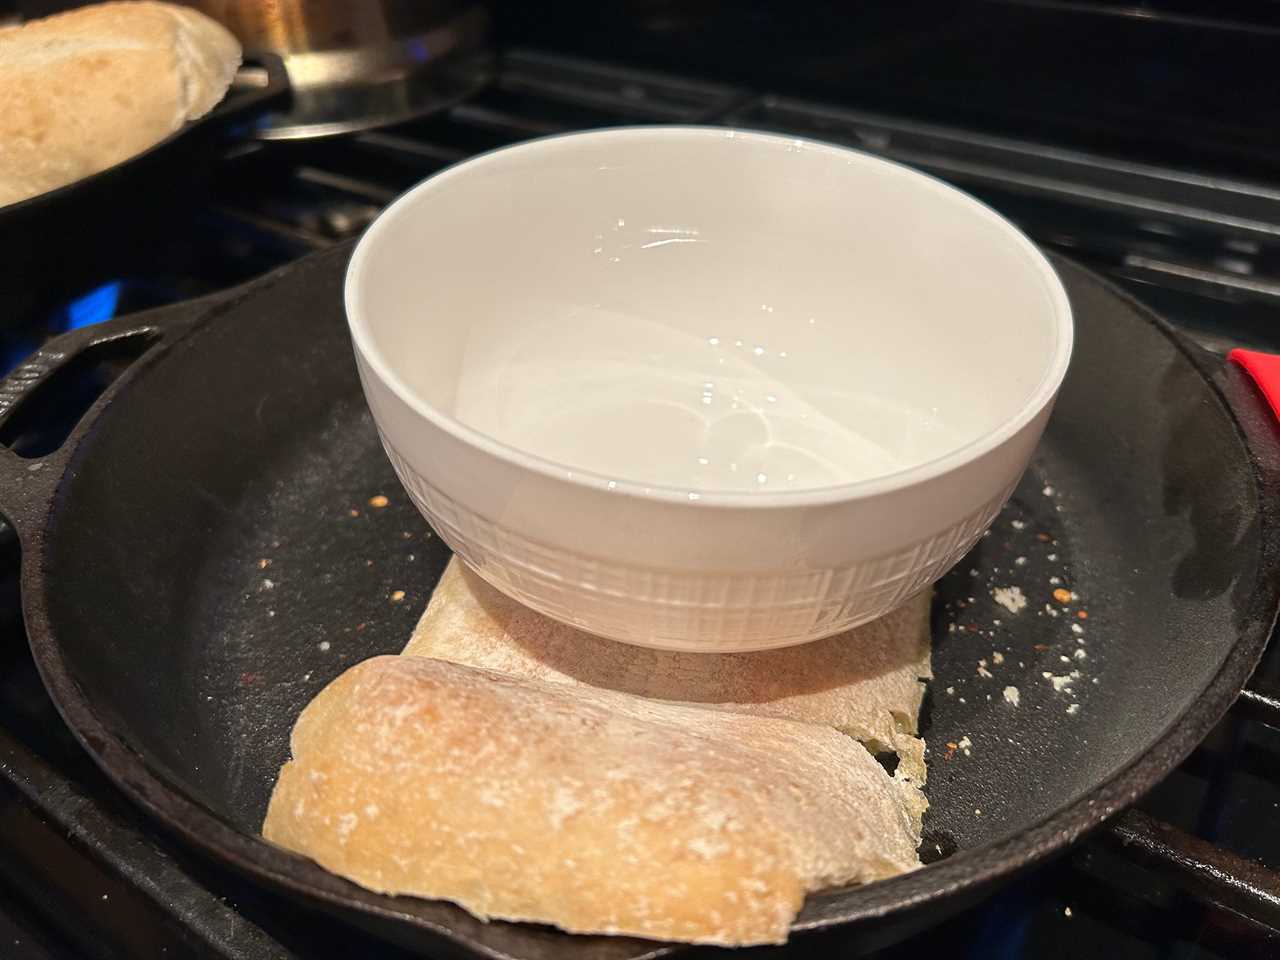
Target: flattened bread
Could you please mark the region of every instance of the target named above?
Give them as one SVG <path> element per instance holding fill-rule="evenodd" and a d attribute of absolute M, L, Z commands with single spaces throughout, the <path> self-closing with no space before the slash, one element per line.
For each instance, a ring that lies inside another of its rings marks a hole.
<path fill-rule="evenodd" d="M 204 115 L 225 95 L 242 57 L 239 43 L 224 27 L 198 11 L 165 3 L 123 2 L 92 5 L 0 31 L 0 206 L 43 193 L 112 166 L 159 142 L 187 121 Z"/>
<path fill-rule="evenodd" d="M 714 705 L 717 709 L 792 719 L 829 726 L 859 740 L 875 751 L 898 751 L 900 778 L 917 783 L 925 782 L 924 743 L 914 736 L 925 687 L 920 679 L 930 677 L 929 598 L 928 591 L 882 619 L 837 636 L 797 647 L 739 654 L 693 654 L 646 649 L 594 637 L 527 609 L 487 584 L 456 557 L 451 560 L 403 654 L 433 657 L 522 677 L 583 685 L 660 700 Z"/>
<path fill-rule="evenodd" d="M 479 916 L 550 922 L 565 929 L 727 945 L 782 942 L 807 891 L 894 875 L 917 866 L 918 824 L 906 808 L 913 787 L 890 778 L 861 744 L 831 729 L 785 720 L 649 700 L 589 687 L 522 679 L 423 657 L 377 657 L 353 667 L 327 687 L 302 713 L 292 735 L 293 758 L 281 771 L 264 826 L 265 837 L 373 890 L 452 900 Z"/>

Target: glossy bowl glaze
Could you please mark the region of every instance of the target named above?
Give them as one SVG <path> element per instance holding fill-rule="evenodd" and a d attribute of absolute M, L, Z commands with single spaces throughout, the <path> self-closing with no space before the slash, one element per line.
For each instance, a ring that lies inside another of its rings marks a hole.
<path fill-rule="evenodd" d="M 853 150 L 773 135 L 716 128 L 646 127 L 557 136 L 488 153 L 439 173 L 395 201 L 365 233 L 351 260 L 344 294 L 360 375 L 386 450 L 409 494 L 441 537 L 488 582 L 536 610 L 600 635 L 647 646 L 715 652 L 779 647 L 827 636 L 881 615 L 940 577 L 987 529 L 1026 467 L 1068 366 L 1073 329 L 1067 296 L 1051 266 L 1026 237 L 987 207 L 935 179 Z"/>

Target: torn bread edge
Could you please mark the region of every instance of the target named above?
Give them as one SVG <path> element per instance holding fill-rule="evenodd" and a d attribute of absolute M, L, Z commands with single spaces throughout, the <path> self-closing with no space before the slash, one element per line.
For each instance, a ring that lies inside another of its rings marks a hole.
<path fill-rule="evenodd" d="M 402 655 L 432 657 L 522 677 L 596 687 L 653 699 L 829 726 L 859 741 L 874 754 L 894 753 L 899 757 L 894 777 L 922 786 L 926 780 L 925 743 L 916 734 L 927 680 L 931 679 L 930 589 L 922 592 L 882 618 L 844 633 L 800 646 L 745 653 L 700 654 L 641 648 L 594 636 L 533 611 L 492 587 L 455 556 L 446 567 Z"/>

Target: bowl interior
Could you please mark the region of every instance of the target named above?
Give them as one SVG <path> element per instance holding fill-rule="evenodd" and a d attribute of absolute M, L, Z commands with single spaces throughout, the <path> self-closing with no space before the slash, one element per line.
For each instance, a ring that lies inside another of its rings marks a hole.
<path fill-rule="evenodd" d="M 813 489 L 889 474 L 940 458 L 1031 415 L 1050 398 L 1065 369 L 1070 337 L 1069 311 L 1055 274 L 1027 239 L 987 208 L 938 181 L 855 151 L 768 135 L 699 128 L 637 128 L 556 137 L 502 150 L 449 169 L 406 194 L 371 227 L 353 261 L 347 303 L 356 340 L 375 369 L 406 397 L 455 429 L 460 424 L 525 453 L 597 475 L 692 490 Z"/>

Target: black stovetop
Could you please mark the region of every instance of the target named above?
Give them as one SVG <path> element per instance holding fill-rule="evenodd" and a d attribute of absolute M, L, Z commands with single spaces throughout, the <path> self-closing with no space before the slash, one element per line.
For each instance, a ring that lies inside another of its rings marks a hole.
<path fill-rule="evenodd" d="M 50 332 L 221 288 L 357 234 L 394 195 L 434 171 L 484 149 L 559 130 L 634 122 L 732 123 L 844 142 L 922 168 L 968 189 L 1016 221 L 1039 242 L 1110 276 L 1213 350 L 1243 345 L 1280 350 L 1280 191 L 1261 181 L 1148 164 L 916 118 L 851 109 L 852 97 L 824 100 L 790 95 L 792 88 L 697 80 L 520 48 L 508 49 L 490 86 L 442 115 L 334 140 L 233 146 L 217 167 L 209 193 L 173 215 L 170 233 L 139 245 L 131 269 L 91 290 L 68 291 L 63 308 L 9 327 L 3 344 L 10 366 Z M 398 950 L 255 887 L 183 847 L 122 798 L 88 760 L 55 714 L 33 670 L 17 609 L 17 548 L 11 539 L 0 542 L 0 630 L 5 638 L 0 678 L 0 957 L 219 957 L 237 960 L 283 957 L 402 956 Z M 972 910 L 878 956 L 898 959 L 944 949 L 948 956 L 1178 958 L 1280 956 L 1280 878 L 1250 863 L 1280 864 L 1280 731 L 1274 728 L 1280 709 L 1259 693 L 1245 698 L 1192 757 L 1133 811 L 1062 859 L 1027 876 Z M 1280 647 L 1276 645 L 1254 681 L 1263 692 L 1280 676 Z"/>

